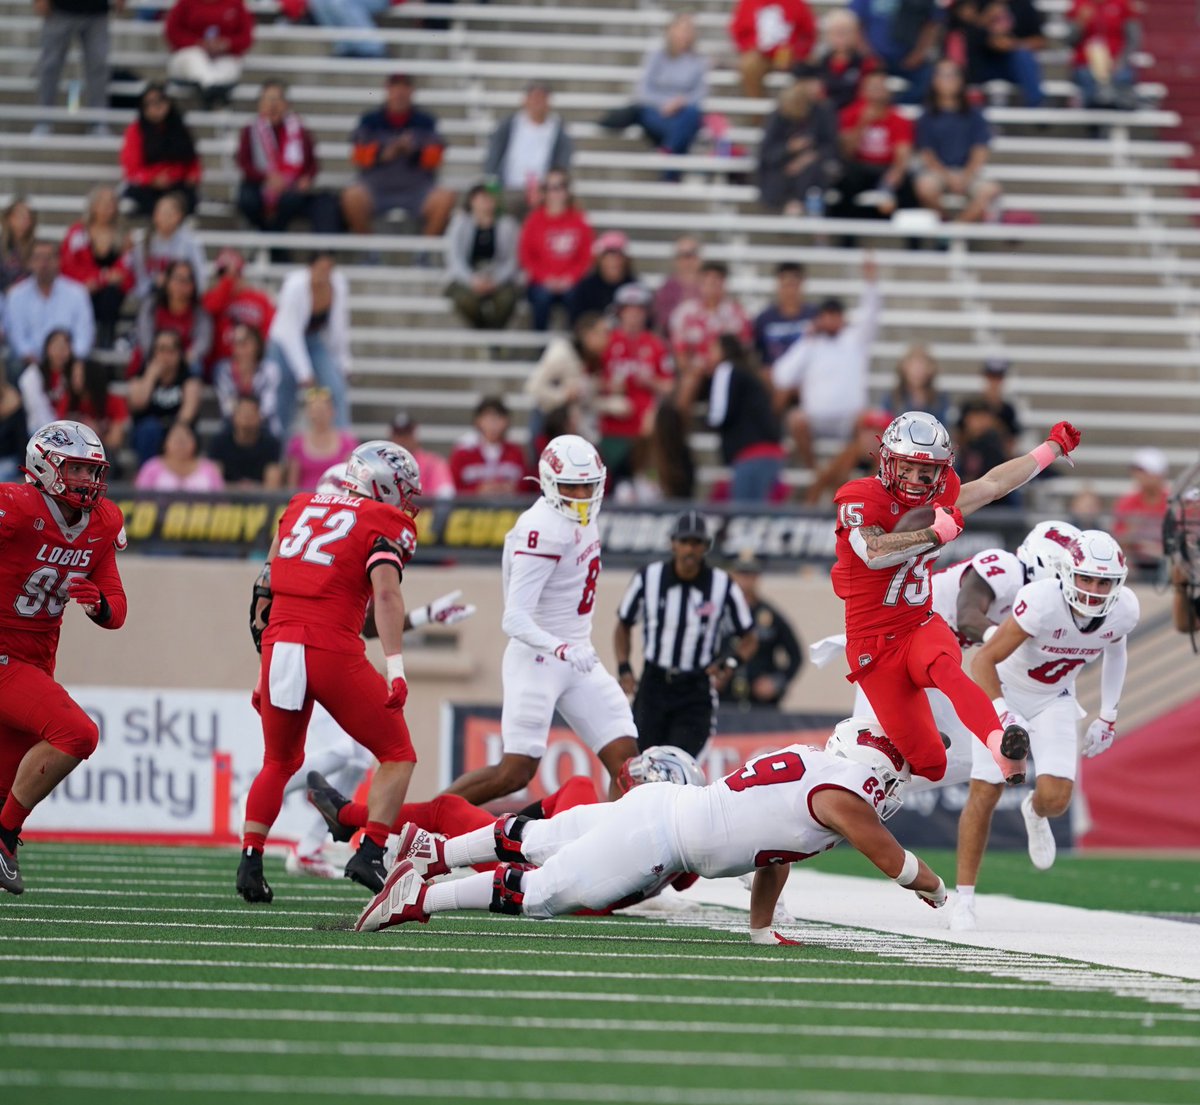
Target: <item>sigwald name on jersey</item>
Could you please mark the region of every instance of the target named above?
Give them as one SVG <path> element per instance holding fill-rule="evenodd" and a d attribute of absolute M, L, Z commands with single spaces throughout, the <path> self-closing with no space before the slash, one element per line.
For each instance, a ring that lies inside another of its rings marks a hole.
<path fill-rule="evenodd" d="M 35 559 L 41 562 L 72 567 L 89 567 L 92 557 L 92 550 L 84 548 L 68 548 L 43 544 L 37 553 Z"/>

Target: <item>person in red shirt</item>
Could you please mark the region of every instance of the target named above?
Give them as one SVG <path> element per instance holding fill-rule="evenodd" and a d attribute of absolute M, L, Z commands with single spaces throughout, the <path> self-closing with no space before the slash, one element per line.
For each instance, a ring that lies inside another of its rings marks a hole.
<path fill-rule="evenodd" d="M 128 233 L 121 227 L 116 190 L 109 186 L 101 185 L 92 190 L 88 197 L 83 219 L 68 228 L 60 247 L 60 273 L 84 285 L 91 296 L 97 331 L 96 346 L 110 349 L 116 336 L 116 326 L 125 297 L 133 289 L 134 279 Z"/>
<path fill-rule="evenodd" d="M 1140 46 L 1142 34 L 1134 0 L 1075 0 L 1068 14 L 1068 39 L 1075 45 L 1072 63 L 1075 79 L 1086 107 L 1132 108 L 1136 106 L 1135 86 L 1136 76 L 1132 66 L 1132 55 Z"/>
<path fill-rule="evenodd" d="M 127 605 L 115 555 L 127 545 L 120 508 L 105 497 L 108 462 L 98 435 L 77 422 L 55 421 L 41 428 L 27 443 L 24 484 L 0 484 L 0 714 L 0 889 L 17 895 L 25 890 L 16 854 L 21 830 L 32 810 L 98 746 L 99 734 L 96 724 L 53 677 L 63 612 L 69 600 L 77 602 L 92 621 L 105 629 L 120 629 L 126 618 Z"/>
<path fill-rule="evenodd" d="M 138 215 L 149 216 L 159 201 L 167 193 L 176 192 L 183 196 L 186 216 L 194 213 L 198 199 L 197 190 L 201 177 L 201 165 L 192 136 L 179 110 L 168 97 L 162 83 L 153 82 L 145 88 L 139 100 L 138 117 L 126 128 L 120 156 L 124 185 L 123 195 L 134 203 Z"/>
<path fill-rule="evenodd" d="M 500 397 L 489 396 L 481 399 L 474 412 L 473 419 L 476 435 L 473 439 L 456 447 L 450 455 L 449 463 L 458 495 L 465 496 L 516 497 L 522 493 L 522 483 L 527 473 L 524 451 L 516 444 L 506 440 L 510 422 L 510 412 Z"/>
<path fill-rule="evenodd" d="M 592 261 L 593 232 L 582 211 L 575 206 L 567 173 L 553 169 L 546 176 L 542 189 L 542 202 L 529 216 L 522 228 L 518 245 L 518 259 L 528 281 L 527 293 L 532 310 L 534 330 L 548 330 L 553 307 L 557 304 L 567 307 L 571 292 L 587 273 Z"/>
<path fill-rule="evenodd" d="M 652 432 L 655 410 L 661 398 L 670 393 L 676 381 L 667 345 L 648 328 L 652 295 L 644 285 L 633 283 L 619 288 L 615 294 L 616 323 L 604 354 L 600 394 L 605 397 L 600 424 L 600 453 L 614 481 L 629 477 L 631 452 L 639 440 L 649 438 Z"/>
<path fill-rule="evenodd" d="M 253 43 L 254 21 L 243 0 L 176 0 L 165 21 L 164 34 L 171 53 L 167 67 L 170 80 L 197 86 L 208 108 L 227 104 L 242 72 L 242 59 Z"/>
<path fill-rule="evenodd" d="M 1167 511 L 1169 490 L 1168 479 L 1169 462 L 1165 452 L 1155 447 L 1147 447 L 1135 451 L 1130 468 L 1135 487 L 1116 501 L 1113 510 L 1113 535 L 1119 542 L 1129 558 L 1138 569 L 1155 574 L 1163 555 L 1163 519 Z"/>
<path fill-rule="evenodd" d="M 248 902 L 271 902 L 274 894 L 263 873 L 263 848 L 282 804 L 285 787 L 303 763 L 306 731 L 314 704 L 319 702 L 345 732 L 380 761 L 367 799 L 368 815 L 363 841 L 344 869 L 346 876 L 377 893 L 385 876 L 384 849 L 391 825 L 402 806 L 416 759 L 403 711 L 408 694 L 402 651 L 405 606 L 401 586 L 404 570 L 416 549 L 415 500 L 421 493 L 420 476 L 412 456 L 389 441 L 371 441 L 352 452 L 339 493 L 302 493 L 293 497 L 283 513 L 264 568 L 253 590 L 251 632 L 262 655 L 259 683 L 251 699 L 263 721 L 264 765 L 248 790 L 242 852 L 236 880 L 237 892 Z M 369 663 L 361 635 L 369 602 L 386 659 L 387 680 Z"/>
<path fill-rule="evenodd" d="M 752 326 L 748 315 L 736 300 L 726 295 L 728 268 L 723 262 L 706 261 L 701 264 L 697 297 L 681 303 L 673 313 L 669 323 L 669 335 L 678 370 L 683 374 L 702 370 L 711 349 L 713 340 L 724 334 L 734 335 L 745 344 L 752 340 Z"/>
<path fill-rule="evenodd" d="M 847 679 L 861 686 L 881 724 L 912 767 L 913 773 L 935 782 L 945 776 L 947 756 L 924 690 L 935 687 L 947 695 L 963 724 L 987 746 L 1010 785 L 1024 781 L 1029 734 L 1007 710 L 1001 718 L 985 693 L 963 672 L 959 642 L 944 620 L 932 611 L 930 571 L 942 548 L 962 532 L 964 517 L 1016 490 L 1078 445 L 1081 435 L 1069 422 L 1056 423 L 1046 441 L 1027 454 L 994 467 L 979 479 L 962 486 L 952 468 L 954 453 L 946 427 L 926 412 L 907 412 L 894 418 L 881 439 L 879 474 L 846 482 L 836 493 L 836 562 L 832 572 L 833 591 L 845 602 Z M 899 524 L 908 510 L 925 507 L 933 523 L 912 531 Z"/>
<path fill-rule="evenodd" d="M 162 331 L 175 331 L 183 343 L 188 371 L 194 375 L 202 375 L 211 350 L 213 334 L 212 320 L 201 304 L 197 291 L 196 276 L 189 261 L 176 259 L 167 266 L 162 286 L 143 301 L 138 313 L 136 329 L 136 345 L 128 365 L 129 378 L 139 375 L 156 337 Z"/>
<path fill-rule="evenodd" d="M 914 140 L 914 125 L 893 106 L 886 73 L 879 69 L 862 77 L 860 98 L 839 113 L 839 143 L 843 164 L 843 176 L 839 186 L 842 198 L 833 214 L 845 217 L 862 217 L 873 212 L 888 218 L 899 206 L 916 205 L 909 181 L 909 166 Z M 857 204 L 857 195 L 868 191 L 876 192 L 878 198 L 872 207 Z"/>
<path fill-rule="evenodd" d="M 745 96 L 757 98 L 764 96 L 764 77 L 771 71 L 786 71 L 794 64 L 808 58 L 816 42 L 817 28 L 811 9 L 803 0 L 739 0 L 729 23 L 730 37 L 739 55 L 738 66 Z"/>
<path fill-rule="evenodd" d="M 249 284 L 243 279 L 244 259 L 238 251 L 226 248 L 218 255 L 215 265 L 215 282 L 202 297 L 202 306 L 212 320 L 214 330 L 212 346 L 206 366 L 210 371 L 216 364 L 232 355 L 234 330 L 241 324 L 256 331 L 264 343 L 275 314 L 274 303 L 266 292 Z"/>

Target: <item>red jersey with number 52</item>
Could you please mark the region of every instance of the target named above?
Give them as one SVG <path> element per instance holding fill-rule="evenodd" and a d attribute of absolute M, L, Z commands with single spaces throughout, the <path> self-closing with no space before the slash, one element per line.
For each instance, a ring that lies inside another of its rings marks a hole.
<path fill-rule="evenodd" d="M 365 497 L 302 493 L 292 498 L 280 520 L 278 529 L 279 549 L 271 565 L 271 588 L 273 599 L 263 643 L 294 642 L 325 649 L 361 653 L 366 649 L 361 637 L 367 606 L 373 592 L 367 566 L 375 544 L 381 537 L 398 549 L 405 565 L 416 550 L 416 530 L 412 519 L 395 507 Z"/>
<path fill-rule="evenodd" d="M 834 591 L 845 603 L 845 623 L 848 640 L 872 635 L 910 631 L 926 619 L 931 606 L 930 570 L 941 549 L 935 549 L 890 568 L 870 569 L 851 545 L 851 534 L 861 527 L 877 526 L 890 533 L 909 508 L 894 498 L 875 476 L 849 481 L 838 490 L 833 501 L 837 510 L 836 535 L 836 563 L 832 571 Z M 953 506 L 957 500 L 961 483 L 956 473 L 950 470 L 944 490 L 931 506 Z"/>
<path fill-rule="evenodd" d="M 68 591 L 73 578 L 90 577 L 108 600 L 113 613 L 107 626 L 118 629 L 125 619 L 126 601 L 116 562 L 116 552 L 126 547 L 122 513 L 113 501 L 103 499 L 74 526 L 67 526 L 58 505 L 34 484 L 0 484 L 0 653 L 53 672 L 63 613 L 69 599 Z"/>

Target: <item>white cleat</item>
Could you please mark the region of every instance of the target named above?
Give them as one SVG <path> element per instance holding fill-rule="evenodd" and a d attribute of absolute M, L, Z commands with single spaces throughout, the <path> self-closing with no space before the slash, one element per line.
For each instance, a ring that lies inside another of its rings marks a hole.
<path fill-rule="evenodd" d="M 293 847 L 287 854 L 285 861 L 285 871 L 290 875 L 302 875 L 319 878 L 330 879 L 341 879 L 343 871 L 326 860 L 321 854 L 302 855 Z"/>
<path fill-rule="evenodd" d="M 1028 852 L 1033 865 L 1040 870 L 1047 870 L 1053 866 L 1056 856 L 1056 843 L 1048 819 L 1037 815 L 1033 810 L 1033 801 L 1034 795 L 1032 791 L 1023 800 L 1020 807 L 1028 837 Z"/>
<path fill-rule="evenodd" d="M 445 860 L 445 837 L 429 832 L 410 822 L 405 823 L 397 837 L 396 850 L 396 861 L 409 860 L 423 880 L 429 880 L 449 873 L 450 869 Z"/>
<path fill-rule="evenodd" d="M 956 895 L 955 901 L 950 918 L 949 927 L 951 931 L 975 931 L 977 927 L 974 896 L 968 899 Z"/>
<path fill-rule="evenodd" d="M 428 923 L 429 915 L 423 907 L 428 886 L 421 878 L 411 862 L 401 861 L 390 872 L 381 891 L 375 895 L 359 917 L 354 927 L 356 932 L 373 932 L 407 922 Z"/>

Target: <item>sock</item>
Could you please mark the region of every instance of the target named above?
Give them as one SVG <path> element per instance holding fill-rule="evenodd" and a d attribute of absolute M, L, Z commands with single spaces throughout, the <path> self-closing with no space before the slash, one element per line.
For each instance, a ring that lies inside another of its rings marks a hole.
<path fill-rule="evenodd" d="M 365 803 L 349 801 L 338 812 L 338 820 L 343 825 L 354 828 L 364 828 L 368 821 L 367 807 Z"/>
<path fill-rule="evenodd" d="M 956 892 L 960 900 L 969 902 L 973 900 L 975 893 L 975 889 L 974 885 L 957 885 Z"/>
<path fill-rule="evenodd" d="M 19 833 L 32 810 L 22 804 L 16 799 L 14 794 L 10 792 L 0 810 L 0 829 L 13 834 Z"/>
<path fill-rule="evenodd" d="M 432 885 L 426 892 L 424 907 L 430 913 L 459 909 L 488 910 L 491 901 L 493 889 L 493 876 L 490 872 Z"/>
<path fill-rule="evenodd" d="M 265 848 L 266 837 L 264 834 L 249 832 L 243 833 L 243 851 L 252 850 L 261 854 Z"/>
<path fill-rule="evenodd" d="M 929 667 L 929 674 L 935 686 L 949 697 L 956 714 L 966 727 L 985 745 L 991 733 L 1001 728 L 995 709 L 987 695 L 950 657 L 943 654 Z"/>
<path fill-rule="evenodd" d="M 446 863 L 452 868 L 463 867 L 496 860 L 495 835 L 492 823 L 464 835 L 447 840 L 445 847 Z"/>
<path fill-rule="evenodd" d="M 383 849 L 386 845 L 388 836 L 390 832 L 390 826 L 385 822 L 374 820 L 368 820 L 364 828 L 364 836 Z"/>

